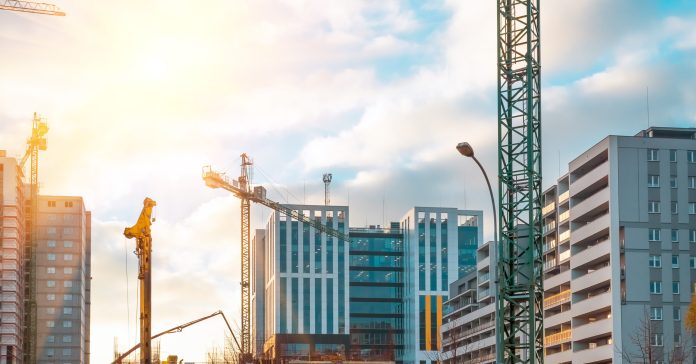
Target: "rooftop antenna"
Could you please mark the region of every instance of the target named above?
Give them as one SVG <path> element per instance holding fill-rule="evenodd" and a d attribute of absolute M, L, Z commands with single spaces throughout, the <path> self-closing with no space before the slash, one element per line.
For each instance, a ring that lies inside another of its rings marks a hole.
<path fill-rule="evenodd" d="M 324 183 L 325 187 L 325 205 L 329 206 L 330 202 L 329 186 L 332 180 L 332 174 L 330 173 L 324 173 L 322 179 Z"/>
<path fill-rule="evenodd" d="M 646 86 L 646 104 L 647 116 L 648 128 L 650 128 L 650 114 L 649 95 L 649 86 Z"/>

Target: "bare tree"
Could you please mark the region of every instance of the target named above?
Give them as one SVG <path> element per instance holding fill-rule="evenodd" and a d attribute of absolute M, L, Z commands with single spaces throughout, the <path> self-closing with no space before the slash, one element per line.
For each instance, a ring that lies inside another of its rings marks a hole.
<path fill-rule="evenodd" d="M 666 364 L 684 364 L 688 362 L 692 354 L 690 340 L 683 335 L 677 337 L 670 348 L 663 347 L 662 334 L 657 330 L 658 320 L 652 320 L 647 306 L 645 306 L 643 315 L 635 332 L 631 333 L 628 340 L 632 347 L 629 351 L 628 347 L 616 348 L 621 355 L 623 362 L 629 364 L 651 364 L 658 360 L 663 360 L 666 354 L 667 360 Z"/>

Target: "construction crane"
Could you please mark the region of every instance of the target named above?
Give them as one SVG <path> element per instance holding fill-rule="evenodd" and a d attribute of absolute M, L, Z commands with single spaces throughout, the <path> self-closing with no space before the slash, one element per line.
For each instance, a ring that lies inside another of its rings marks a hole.
<path fill-rule="evenodd" d="M 329 206 L 330 202 L 330 189 L 329 191 L 330 184 L 332 180 L 332 174 L 330 173 L 324 173 L 322 179 L 323 180 L 325 187 L 325 205 Z"/>
<path fill-rule="evenodd" d="M 223 318 L 230 333 L 236 345 L 237 349 L 241 352 L 241 348 L 239 343 L 226 317 L 223 312 L 220 310 L 211 314 L 189 322 L 169 329 L 161 332 L 151 337 L 152 341 L 157 338 L 166 334 L 177 333 L 190 326 L 206 320 L 213 317 L 219 315 Z M 141 343 L 134 346 L 127 351 L 116 358 L 111 364 L 121 364 L 123 359 L 124 359 L 130 354 L 134 351 L 141 347 Z"/>
<path fill-rule="evenodd" d="M 52 4 L 35 2 L 27 1 L 20 1 L 2 0 L 0 3 L 0 10 L 7 10 L 21 12 L 33 13 L 46 15 L 59 16 L 65 16 L 66 14 L 60 10 L 57 6 Z"/>
<path fill-rule="evenodd" d="M 29 267 L 26 282 L 25 293 L 27 297 L 26 318 L 28 329 L 25 334 L 24 346 L 23 349 L 25 362 L 34 363 L 36 344 L 36 257 L 35 252 L 37 243 L 36 240 L 37 233 L 36 224 L 38 217 L 38 161 L 39 151 L 43 151 L 47 149 L 47 141 L 45 137 L 48 131 L 48 125 L 35 111 L 32 121 L 32 134 L 27 140 L 27 148 L 19 164 L 23 171 L 27 160 L 30 160 L 30 194 L 29 198 L 30 210 L 29 226 L 27 230 L 29 236 L 26 236 L 25 257 Z"/>
<path fill-rule="evenodd" d="M 498 32 L 497 53 L 498 92 L 499 218 L 500 222 L 498 276 L 500 286 L 497 301 L 497 316 L 501 318 L 497 324 L 497 363 L 543 363 L 543 301 L 541 221 L 541 146 L 540 35 L 539 0 L 497 0 L 497 26 Z"/>
<path fill-rule="evenodd" d="M 259 203 L 287 216 L 310 226 L 328 235 L 349 242 L 349 237 L 341 232 L 312 219 L 297 211 L 266 198 L 266 189 L 262 186 L 251 186 L 251 178 L 253 162 L 245 152 L 241 156 L 241 172 L 238 180 L 231 180 L 223 173 L 213 171 L 210 166 L 203 167 L 202 177 L 208 187 L 215 188 L 222 188 L 232 193 L 241 200 L 241 286 L 242 290 L 241 301 L 242 326 L 241 339 L 241 363 L 251 361 L 250 318 L 250 209 L 250 202 Z"/>
<path fill-rule="evenodd" d="M 156 202 L 149 198 L 145 198 L 143 204 L 143 208 L 135 225 L 124 230 L 124 236 L 129 239 L 136 238 L 136 248 L 135 253 L 138 257 L 139 264 L 138 277 L 139 281 L 140 311 L 140 364 L 151 364 L 151 255 L 152 249 L 151 224 L 154 220 L 152 213 L 153 207 L 156 206 Z"/>

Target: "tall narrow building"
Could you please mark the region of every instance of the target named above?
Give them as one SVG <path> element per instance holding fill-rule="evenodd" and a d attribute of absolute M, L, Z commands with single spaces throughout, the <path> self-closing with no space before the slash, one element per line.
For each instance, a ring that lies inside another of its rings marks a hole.
<path fill-rule="evenodd" d="M 2 243 L 0 250 L 0 272 L 1 276 L 0 289 L 0 364 L 21 363 L 23 359 L 24 299 L 24 249 L 26 244 L 25 213 L 25 199 L 22 178 L 22 173 L 15 158 L 7 158 L 5 151 L 0 151 L 0 199 L 3 203 L 0 207 L 1 224 L 0 235 Z"/>
<path fill-rule="evenodd" d="M 36 346 L 37 352 L 37 363 L 42 364 L 58 363 L 73 364 L 89 364 L 91 279 L 91 213 L 86 210 L 81 197 L 52 196 L 39 196 L 38 232 L 36 252 L 37 318 Z"/>

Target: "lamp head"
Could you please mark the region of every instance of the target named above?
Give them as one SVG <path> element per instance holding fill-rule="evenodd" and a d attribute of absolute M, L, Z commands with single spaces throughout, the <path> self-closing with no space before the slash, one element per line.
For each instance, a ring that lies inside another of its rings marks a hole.
<path fill-rule="evenodd" d="M 474 155 L 474 151 L 470 144 L 467 142 L 462 142 L 458 144 L 457 144 L 456 148 L 459 152 L 461 154 L 467 157 L 473 157 Z"/>

